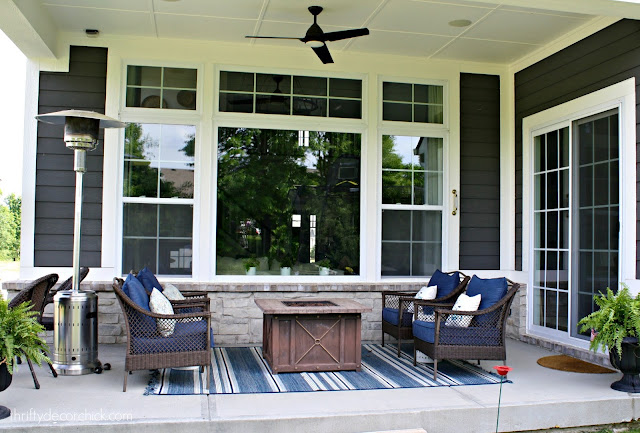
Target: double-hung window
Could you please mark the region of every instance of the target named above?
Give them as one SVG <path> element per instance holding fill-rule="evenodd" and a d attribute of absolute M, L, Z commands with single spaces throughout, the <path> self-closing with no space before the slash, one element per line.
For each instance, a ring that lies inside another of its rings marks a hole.
<path fill-rule="evenodd" d="M 192 276 L 194 223 L 196 149 L 198 116 L 196 109 L 197 69 L 129 65 L 126 70 L 127 76 L 125 107 L 136 107 L 136 120 L 144 120 L 129 122 L 125 130 L 122 166 L 122 249 L 121 260 L 122 272 L 137 271 L 146 266 L 159 275 Z M 156 109 L 183 110 L 183 114 L 166 116 Z"/>

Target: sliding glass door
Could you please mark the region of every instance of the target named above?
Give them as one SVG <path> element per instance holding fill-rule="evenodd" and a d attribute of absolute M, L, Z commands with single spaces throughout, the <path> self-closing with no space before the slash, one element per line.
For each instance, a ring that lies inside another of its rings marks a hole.
<path fill-rule="evenodd" d="M 570 123 L 566 126 L 534 136 L 533 169 L 533 262 L 532 267 L 533 297 L 532 324 L 557 333 L 565 333 L 573 337 L 579 337 L 577 322 L 594 310 L 593 296 L 609 287 L 615 291 L 618 285 L 619 189 L 619 167 L 618 160 L 619 146 L 617 109 Z"/>

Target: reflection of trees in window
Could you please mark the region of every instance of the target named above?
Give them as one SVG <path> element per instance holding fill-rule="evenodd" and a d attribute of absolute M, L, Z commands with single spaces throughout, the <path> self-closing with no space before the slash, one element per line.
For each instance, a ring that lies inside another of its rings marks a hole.
<path fill-rule="evenodd" d="M 305 264 L 326 258 L 330 260 L 334 269 L 357 268 L 359 263 L 360 136 L 356 134 L 311 132 L 308 140 L 299 141 L 299 131 L 265 130 L 242 128 L 220 128 L 218 151 L 218 224 L 217 247 L 218 256 L 236 258 L 248 257 L 252 255 L 267 257 L 269 264 L 289 259 L 298 264 Z M 316 246 L 312 252 L 310 221 L 314 215 L 317 219 Z M 301 216 L 293 228 L 292 219 L 293 214 Z"/>
<path fill-rule="evenodd" d="M 124 188 L 123 193 L 125 197 L 161 197 L 168 198 L 172 197 L 193 198 L 193 159 L 195 151 L 195 133 L 187 134 L 184 145 L 179 151 L 185 155 L 181 158 L 189 162 L 178 161 L 169 163 L 158 161 L 158 152 L 163 144 L 159 138 L 145 132 L 145 126 L 158 128 L 160 125 L 146 125 L 135 123 L 129 123 L 125 131 L 125 165 Z"/>

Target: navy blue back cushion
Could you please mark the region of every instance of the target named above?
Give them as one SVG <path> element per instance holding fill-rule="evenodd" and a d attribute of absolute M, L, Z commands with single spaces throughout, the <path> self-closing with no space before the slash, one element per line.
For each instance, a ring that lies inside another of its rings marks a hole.
<path fill-rule="evenodd" d="M 460 275 L 457 271 L 450 275 L 442 272 L 440 270 L 436 270 L 433 274 L 427 286 L 437 285 L 437 298 L 440 298 L 449 294 L 460 284 Z"/>
<path fill-rule="evenodd" d="M 508 284 L 506 278 L 501 278 L 483 279 L 474 275 L 471 279 L 467 287 L 466 294 L 471 297 L 480 294 L 481 296 L 481 301 L 479 307 L 479 311 L 490 307 L 495 304 L 507 294 Z"/>
<path fill-rule="evenodd" d="M 150 311 L 149 304 L 149 297 L 146 292 L 142 284 L 133 274 L 129 274 L 126 279 L 123 285 L 123 290 L 126 295 L 137 305 L 146 311 Z"/>
<path fill-rule="evenodd" d="M 154 287 L 162 293 L 163 289 L 153 273 L 146 267 L 145 267 L 137 273 L 137 279 L 141 282 L 147 292 L 150 293 Z"/>

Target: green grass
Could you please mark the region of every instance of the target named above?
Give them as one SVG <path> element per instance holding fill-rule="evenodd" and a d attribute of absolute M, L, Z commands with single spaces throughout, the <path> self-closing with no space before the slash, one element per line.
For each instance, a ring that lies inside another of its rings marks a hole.
<path fill-rule="evenodd" d="M 20 261 L 0 261 L 0 281 L 6 281 L 18 279 L 19 277 Z"/>

